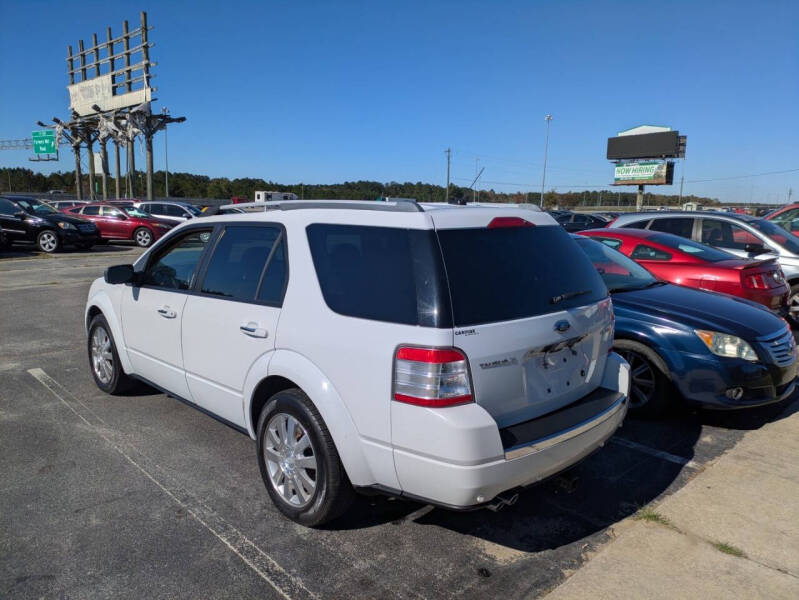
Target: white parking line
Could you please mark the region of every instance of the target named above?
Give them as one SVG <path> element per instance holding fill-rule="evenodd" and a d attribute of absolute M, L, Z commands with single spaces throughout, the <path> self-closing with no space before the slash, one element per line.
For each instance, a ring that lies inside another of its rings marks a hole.
<path fill-rule="evenodd" d="M 659 450 L 619 437 L 612 437 L 610 441 L 615 444 L 639 451 L 664 460 L 694 469 L 700 469 L 701 465 L 690 459 Z"/>
<path fill-rule="evenodd" d="M 130 454 L 141 454 L 137 449 L 120 440 L 114 441 L 108 428 L 96 426 L 73 405 L 77 404 L 90 414 L 93 419 L 104 425 L 104 421 L 69 391 L 38 367 L 27 371 L 35 378 L 79 418 L 137 469 L 187 512 L 287 600 L 298 598 L 319 598 L 305 586 L 301 580 L 286 571 L 274 560 L 240 531 L 226 521 L 208 506 L 164 475 L 157 477 L 140 463 L 147 461 L 146 457 L 137 461 Z M 66 400 L 65 396 L 69 397 L 71 402 Z"/>

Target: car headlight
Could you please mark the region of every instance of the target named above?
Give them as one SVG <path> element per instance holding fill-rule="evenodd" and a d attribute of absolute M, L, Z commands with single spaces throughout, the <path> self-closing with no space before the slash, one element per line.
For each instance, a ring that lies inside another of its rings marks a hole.
<path fill-rule="evenodd" d="M 724 357 L 739 358 L 749 361 L 758 361 L 758 356 L 748 342 L 734 335 L 711 331 L 703 330 L 695 330 L 696 334 L 713 354 Z"/>
<path fill-rule="evenodd" d="M 66 222 L 58 222 L 58 227 L 65 230 L 77 230 L 77 229 L 73 224 Z"/>

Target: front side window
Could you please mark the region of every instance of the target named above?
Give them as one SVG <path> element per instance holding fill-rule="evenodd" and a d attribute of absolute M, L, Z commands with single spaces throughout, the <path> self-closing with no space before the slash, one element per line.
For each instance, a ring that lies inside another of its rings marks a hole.
<path fill-rule="evenodd" d="M 649 228 L 651 230 L 667 233 L 690 239 L 692 237 L 694 218 L 663 218 L 653 220 Z"/>
<path fill-rule="evenodd" d="M 740 250 L 744 250 L 748 244 L 763 244 L 759 238 L 742 227 L 728 221 L 704 218 L 702 222 L 702 243 L 721 248 Z"/>
<path fill-rule="evenodd" d="M 799 208 L 795 208 L 787 210 L 770 220 L 777 225 L 787 230 L 792 231 L 799 230 Z"/>
<path fill-rule="evenodd" d="M 263 226 L 228 226 L 222 234 L 213 251 L 201 288 L 202 293 L 243 301 L 254 301 L 258 295 L 259 287 L 267 276 L 274 277 L 279 270 L 285 276 L 285 261 L 280 265 L 273 264 L 274 254 L 273 249 L 281 237 L 281 229 L 277 227 Z M 273 289 L 263 301 L 276 303 L 282 300 L 283 278 L 281 275 L 278 284 L 282 295 L 279 299 Z M 270 287 L 275 284 L 270 280 Z"/>
<path fill-rule="evenodd" d="M 187 290 L 191 288 L 198 264 L 206 244 L 211 239 L 211 229 L 192 231 L 161 251 L 152 258 L 142 277 L 142 284 L 161 288 L 177 290 Z"/>
<path fill-rule="evenodd" d="M 119 218 L 123 216 L 121 211 L 113 207 L 107 206 L 103 206 L 105 207 L 101 207 L 101 212 L 102 216 L 115 218 Z"/>
<path fill-rule="evenodd" d="M 637 260 L 657 260 L 666 261 L 671 259 L 672 255 L 666 252 L 645 244 L 638 244 L 631 254 L 631 258 Z"/>
<path fill-rule="evenodd" d="M 799 239 L 778 225 L 766 219 L 760 219 L 749 222 L 751 226 L 775 242 L 781 245 L 787 250 L 795 254 L 799 254 Z M 758 240 L 757 243 L 762 244 L 763 240 Z"/>
<path fill-rule="evenodd" d="M 44 215 L 56 213 L 57 211 L 50 205 L 31 198 L 21 199 L 16 200 L 20 206 L 27 212 L 34 215 Z"/>

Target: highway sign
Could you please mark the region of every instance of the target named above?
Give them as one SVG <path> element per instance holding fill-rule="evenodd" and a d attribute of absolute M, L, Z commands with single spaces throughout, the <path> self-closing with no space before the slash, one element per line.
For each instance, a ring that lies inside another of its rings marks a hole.
<path fill-rule="evenodd" d="M 33 150 L 35 154 L 54 154 L 58 151 L 56 149 L 55 132 L 52 130 L 32 131 Z"/>

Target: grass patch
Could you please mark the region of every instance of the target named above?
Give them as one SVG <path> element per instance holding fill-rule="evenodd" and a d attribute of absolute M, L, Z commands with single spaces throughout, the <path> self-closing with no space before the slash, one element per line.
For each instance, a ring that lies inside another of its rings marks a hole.
<path fill-rule="evenodd" d="M 742 558 L 747 557 L 744 551 L 730 544 L 722 542 L 716 542 L 712 544 L 714 548 L 723 553 Z"/>
<path fill-rule="evenodd" d="M 650 507 L 643 507 L 637 511 L 635 518 L 638 520 L 644 520 L 660 524 L 671 529 L 676 529 L 675 525 L 667 518 Z"/>

